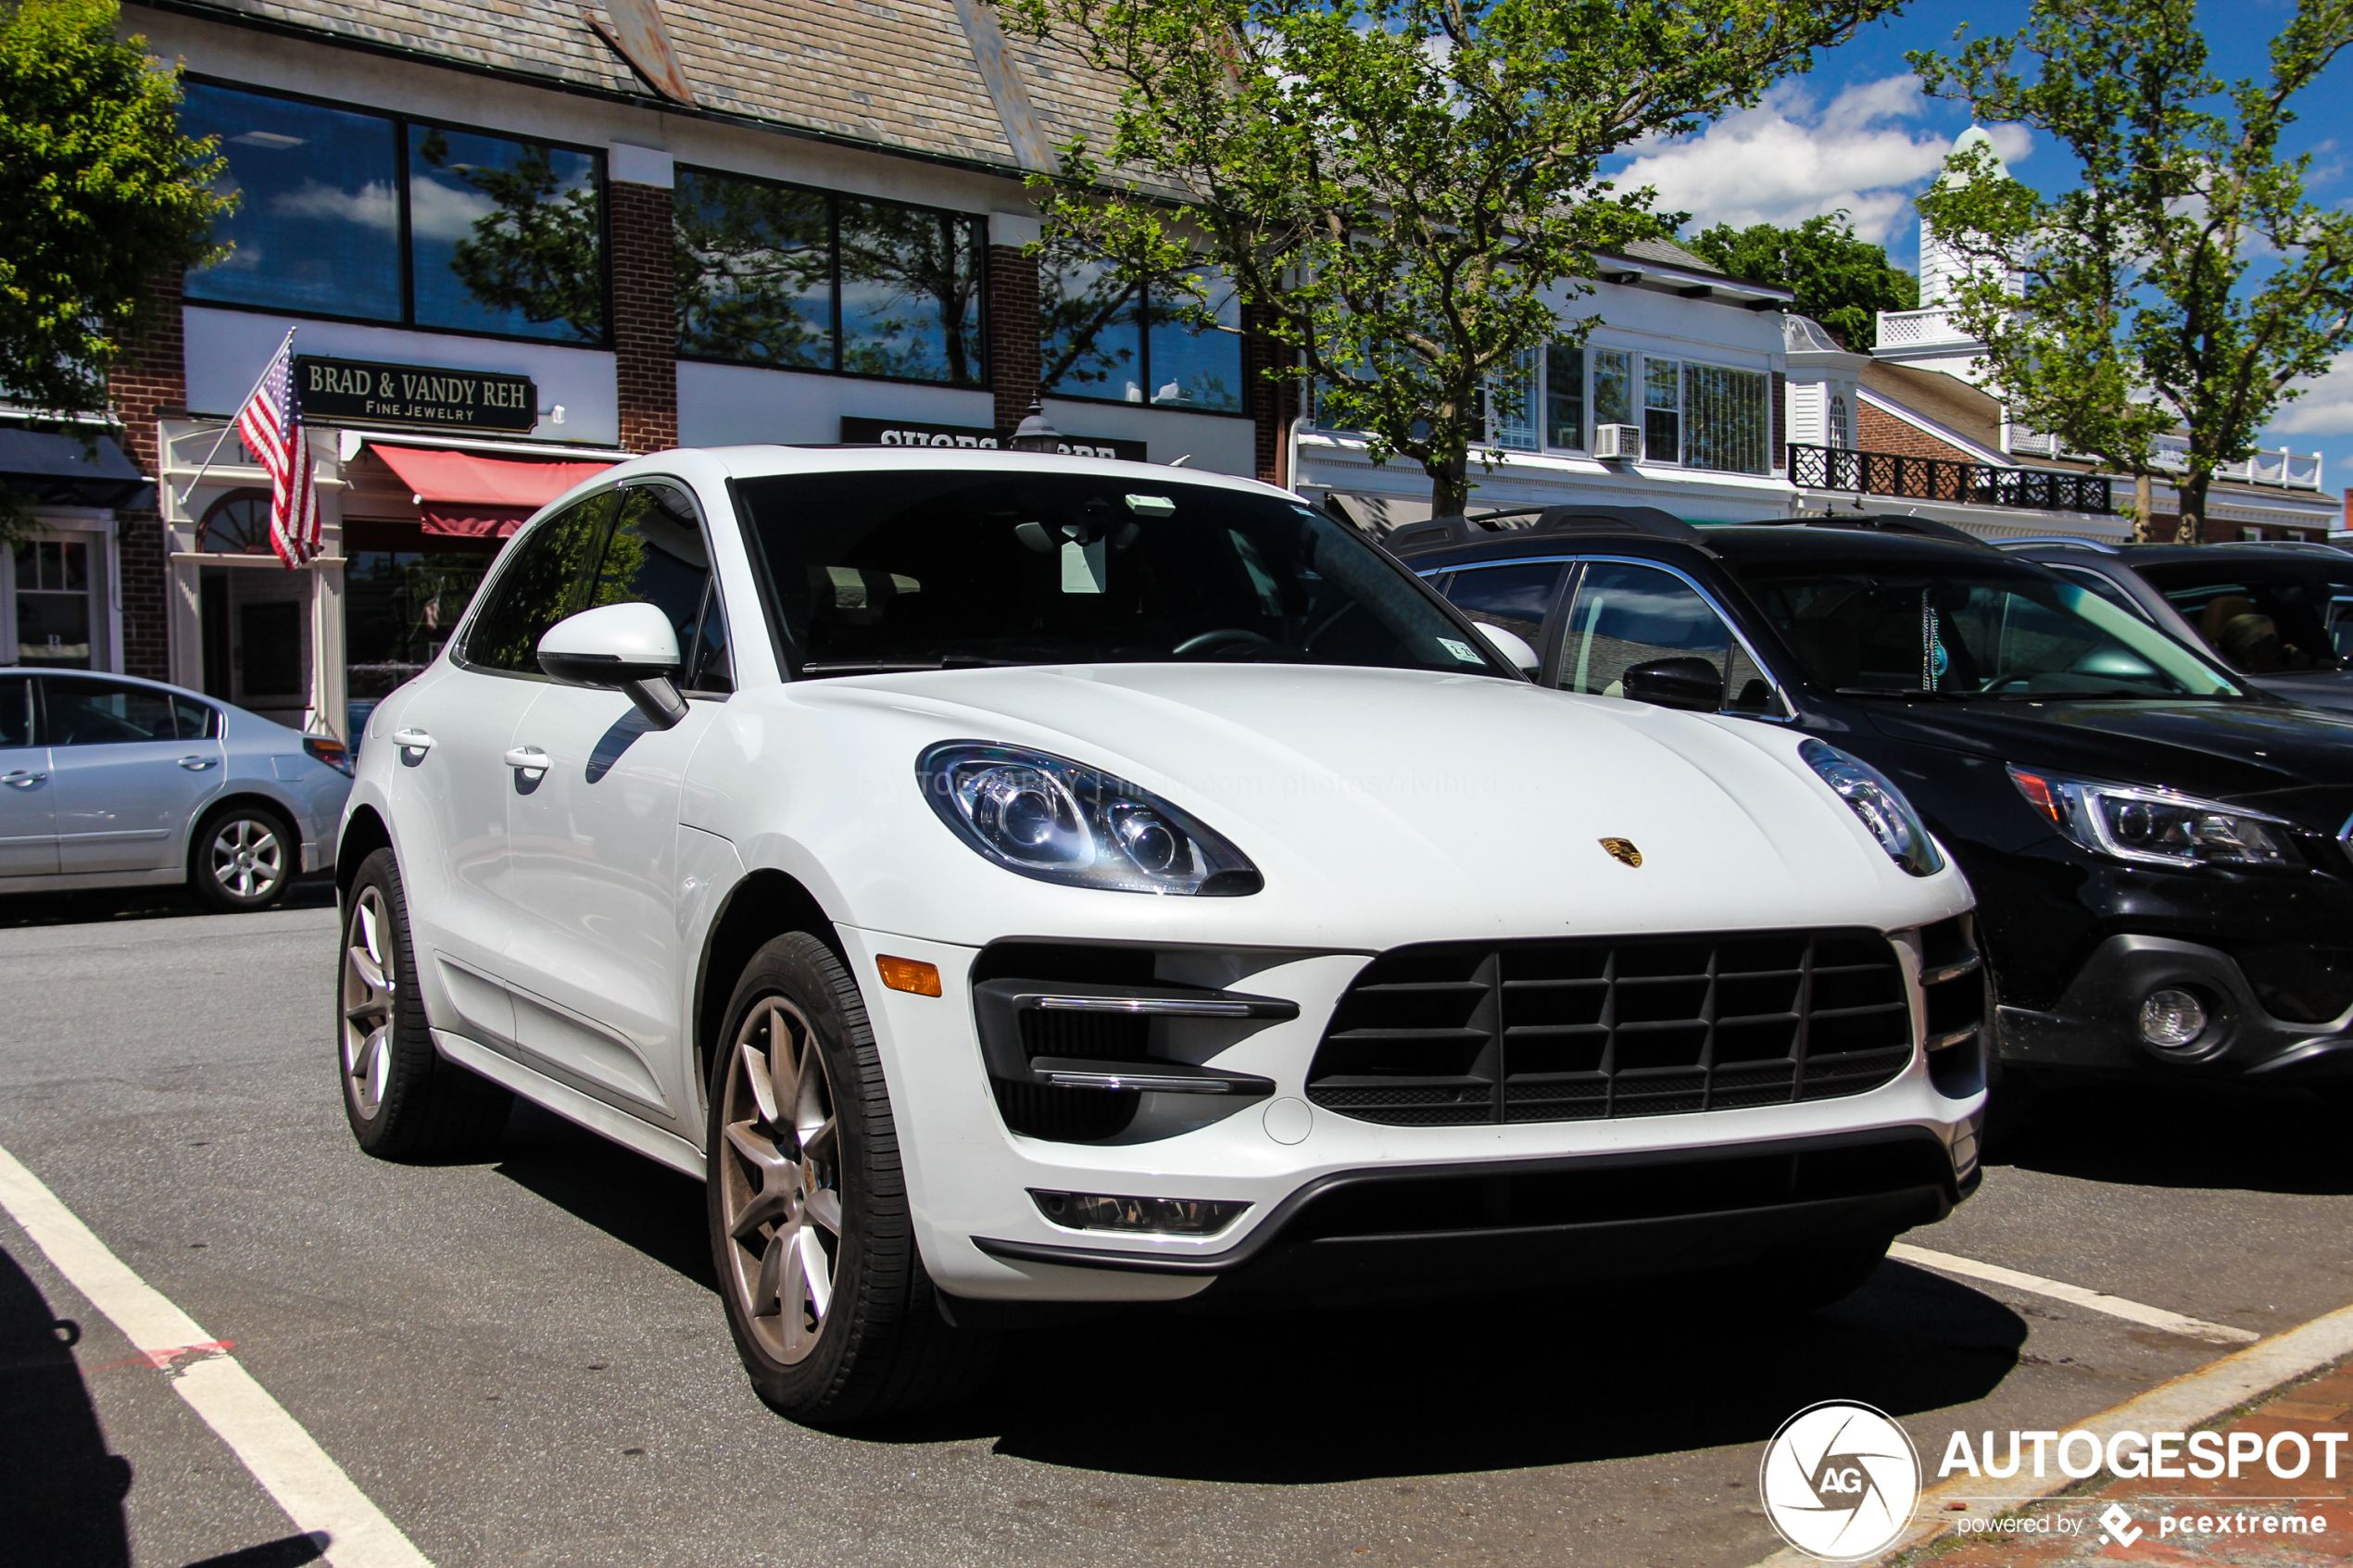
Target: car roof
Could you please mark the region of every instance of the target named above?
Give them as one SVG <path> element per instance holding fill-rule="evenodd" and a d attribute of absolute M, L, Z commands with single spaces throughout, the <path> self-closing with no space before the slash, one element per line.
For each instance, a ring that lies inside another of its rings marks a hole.
<path fill-rule="evenodd" d="M 1896 566 L 1982 568 L 1994 555 L 1982 540 L 1930 520 L 1867 514 L 1853 517 L 1794 519 L 1782 522 L 1696 526 L 1653 508 L 1563 507 L 1547 509 L 1531 524 L 1496 529 L 1483 519 L 1442 519 L 1397 530 L 1385 543 L 1417 570 L 1480 561 L 1587 553 L 1598 548 L 1633 547 L 1645 553 L 1687 550 L 1735 562 L 1794 560 L 1869 560 Z"/>
<path fill-rule="evenodd" d="M 2000 548 L 2026 558 L 2046 561 L 2073 560 L 2085 565 L 2102 561 L 2134 568 L 2192 562 L 2221 566 L 2253 565 L 2274 568 L 2299 558 L 2334 568 L 2353 567 L 2353 552 L 2302 541 L 2249 542 L 2201 545 L 2109 545 L 2082 540 L 2051 540 L 2004 541 Z"/>
<path fill-rule="evenodd" d="M 1260 481 L 1201 469 L 1122 459 L 976 447 L 854 445 L 767 445 L 698 448 L 736 479 L 826 472 L 964 470 L 1079 474 L 1163 484 L 1179 483 L 1271 495 L 1300 503 L 1297 495 Z M 638 463 L 613 471 L 625 478 L 635 472 Z"/>

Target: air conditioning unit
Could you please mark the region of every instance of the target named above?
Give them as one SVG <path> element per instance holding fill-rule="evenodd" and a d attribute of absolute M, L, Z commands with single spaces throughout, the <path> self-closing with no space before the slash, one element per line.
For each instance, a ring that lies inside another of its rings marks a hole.
<path fill-rule="evenodd" d="M 1638 461 L 1642 458 L 1642 433 L 1640 427 L 1628 424 L 1606 423 L 1596 425 L 1594 433 L 1594 457 L 1601 459 Z"/>

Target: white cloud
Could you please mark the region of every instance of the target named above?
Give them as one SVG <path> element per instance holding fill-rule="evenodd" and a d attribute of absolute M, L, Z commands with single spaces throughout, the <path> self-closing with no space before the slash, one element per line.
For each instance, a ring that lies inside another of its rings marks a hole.
<path fill-rule="evenodd" d="M 410 187 L 410 219 L 412 232 L 421 238 L 452 243 L 474 238 L 476 221 L 499 210 L 496 200 L 479 190 L 451 186 L 437 179 L 413 179 Z"/>
<path fill-rule="evenodd" d="M 273 214 L 283 217 L 319 219 L 359 224 L 389 234 L 397 231 L 397 207 L 391 185 L 384 182 L 371 182 L 355 192 L 323 184 L 313 179 L 306 179 L 298 189 L 274 196 L 270 206 Z"/>
<path fill-rule="evenodd" d="M 2292 434 L 2353 434 L 2353 351 L 2337 355 L 2327 372 L 2301 384 L 2304 395 L 2289 404 L 2270 424 L 2267 433 Z"/>
<path fill-rule="evenodd" d="M 1617 178 L 1621 188 L 1654 185 L 1663 208 L 1690 211 L 1698 225 L 1770 222 L 1785 226 L 1843 207 L 1851 213 L 1859 236 L 1883 245 L 1909 215 L 1909 194 L 1940 171 L 1951 139 L 1938 132 L 1909 132 L 1896 122 L 1919 117 L 1926 107 L 1916 78 L 1907 73 L 1847 86 L 1825 107 L 1799 82 L 1785 83 L 1770 91 L 1757 107 L 1730 116 L 1692 137 L 1650 145 Z M 1994 127 L 1996 149 L 2008 162 L 2025 157 L 2032 144 L 2023 127 Z"/>

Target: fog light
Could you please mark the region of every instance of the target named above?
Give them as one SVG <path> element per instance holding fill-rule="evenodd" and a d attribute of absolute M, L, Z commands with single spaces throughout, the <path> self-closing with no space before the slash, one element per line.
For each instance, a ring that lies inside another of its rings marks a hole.
<path fill-rule="evenodd" d="M 1199 1200 L 1030 1190 L 1041 1212 L 1053 1223 L 1070 1228 L 1208 1236 L 1221 1231 L 1249 1206 L 1248 1202 Z"/>
<path fill-rule="evenodd" d="M 2194 994 L 2183 989 L 2168 987 L 2152 992 L 2144 1002 L 2140 1016 L 2140 1031 L 2147 1044 L 2162 1049 L 2180 1049 L 2192 1044 L 2205 1032 L 2209 1019 L 2205 1006 Z"/>

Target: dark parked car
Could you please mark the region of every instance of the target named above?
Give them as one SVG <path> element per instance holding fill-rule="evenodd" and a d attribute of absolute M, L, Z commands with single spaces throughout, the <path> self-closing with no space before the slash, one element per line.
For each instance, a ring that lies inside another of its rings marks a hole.
<path fill-rule="evenodd" d="M 1777 525 L 1694 527 L 1652 508 L 1556 508 L 1530 518 L 1416 524 L 1391 535 L 1390 546 L 1475 619 L 1508 628 L 1534 647 L 1540 682 L 1568 691 L 1698 709 L 1803 728 L 1894 778 L 1976 886 L 1979 944 L 1994 964 L 2003 1060 L 2039 1067 L 2256 1074 L 2270 1082 L 2353 1083 L 2353 862 L 2342 835 L 2353 812 L 2353 718 L 2271 698 L 2097 591 L 1930 522 L 1867 518 Z"/>
<path fill-rule="evenodd" d="M 2080 540 L 2004 542 L 2005 551 L 2034 560 L 2131 609 L 2173 635 L 2206 646 L 2249 684 L 2294 701 L 2353 710 L 2353 555 L 2330 545 L 2284 542 L 2193 546 L 2117 546 Z"/>

